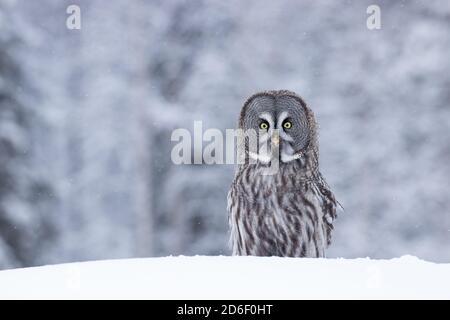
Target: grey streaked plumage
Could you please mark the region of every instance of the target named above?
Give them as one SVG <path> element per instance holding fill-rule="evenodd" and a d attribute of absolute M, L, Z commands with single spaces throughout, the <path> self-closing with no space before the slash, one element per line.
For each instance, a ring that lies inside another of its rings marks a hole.
<path fill-rule="evenodd" d="M 246 151 L 246 163 L 238 165 L 235 177 L 228 195 L 228 208 L 232 250 L 234 255 L 309 257 L 324 257 L 326 247 L 330 244 L 333 221 L 336 217 L 336 199 L 319 171 L 317 131 L 313 113 L 299 96 L 290 91 L 269 91 L 255 94 L 247 100 L 242 109 L 239 124 L 240 129 L 254 129 L 267 119 L 275 129 L 279 129 L 279 156 L 280 162 L 278 171 L 272 175 L 264 175 L 263 171 L 271 164 L 262 157 L 257 159 L 256 163 L 250 163 L 248 145 Z M 275 133 L 269 130 L 264 134 L 273 139 Z M 284 130 L 284 122 L 291 122 L 291 128 Z M 263 140 L 264 136 L 260 132 L 258 139 Z"/>

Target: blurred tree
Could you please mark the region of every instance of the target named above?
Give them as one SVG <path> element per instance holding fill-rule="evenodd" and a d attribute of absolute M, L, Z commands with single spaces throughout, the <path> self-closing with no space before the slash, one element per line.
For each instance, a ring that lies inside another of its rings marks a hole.
<path fill-rule="evenodd" d="M 30 100 L 30 95 L 37 99 L 36 95 L 27 79 L 26 71 L 22 67 L 18 53 L 18 47 L 22 44 L 22 40 L 14 27 L 14 22 L 10 16 L 9 8 L 7 3 L 0 3 L 0 149 L 0 268 L 9 267 L 27 266 L 40 263 L 42 252 L 47 249 L 54 235 L 53 223 L 49 210 L 51 201 L 52 191 L 48 182 L 33 166 L 33 151 L 34 135 L 40 123 L 40 119 Z"/>

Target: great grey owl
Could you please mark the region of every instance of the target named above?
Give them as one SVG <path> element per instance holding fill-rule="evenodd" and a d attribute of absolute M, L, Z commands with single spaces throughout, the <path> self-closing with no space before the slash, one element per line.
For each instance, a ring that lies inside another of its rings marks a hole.
<path fill-rule="evenodd" d="M 309 257 L 324 257 L 326 247 L 330 244 L 333 222 L 336 217 L 336 199 L 319 171 L 319 156 L 317 130 L 314 116 L 301 97 L 292 92 L 283 90 L 281 91 L 268 91 L 255 94 L 246 101 L 240 113 L 239 128 L 244 132 L 253 129 L 256 134 L 257 149 L 252 153 L 247 135 L 243 148 L 245 160 L 238 165 L 235 176 L 228 195 L 228 211 L 231 236 L 230 241 L 234 255 Z M 274 172 L 266 171 L 276 162 L 278 166 Z"/>

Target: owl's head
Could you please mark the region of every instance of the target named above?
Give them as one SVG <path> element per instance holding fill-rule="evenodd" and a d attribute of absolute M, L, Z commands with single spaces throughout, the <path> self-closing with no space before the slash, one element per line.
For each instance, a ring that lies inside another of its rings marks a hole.
<path fill-rule="evenodd" d="M 278 91 L 268 91 L 257 93 L 248 98 L 241 111 L 239 122 L 239 128 L 245 131 L 251 129 L 257 131 L 258 149 L 258 154 L 251 153 L 258 161 L 269 162 L 274 155 L 273 150 L 278 149 L 277 153 L 281 161 L 285 163 L 299 159 L 309 150 L 317 147 L 316 129 L 316 125 L 313 113 L 306 105 L 302 98 L 293 92 L 283 90 Z M 266 145 L 271 146 L 268 148 L 261 148 Z"/>

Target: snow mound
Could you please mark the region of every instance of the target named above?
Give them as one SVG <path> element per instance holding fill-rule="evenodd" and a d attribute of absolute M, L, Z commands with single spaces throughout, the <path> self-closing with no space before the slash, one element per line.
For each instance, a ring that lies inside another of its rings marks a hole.
<path fill-rule="evenodd" d="M 143 299 L 350 299 L 379 299 L 450 299 L 450 264 L 437 264 L 421 260 L 415 257 L 409 256 L 388 260 L 354 259 L 307 259 L 268 257 L 209 257 L 203 256 L 187 257 L 174 257 L 96 261 L 0 271 L 0 299 Z"/>

